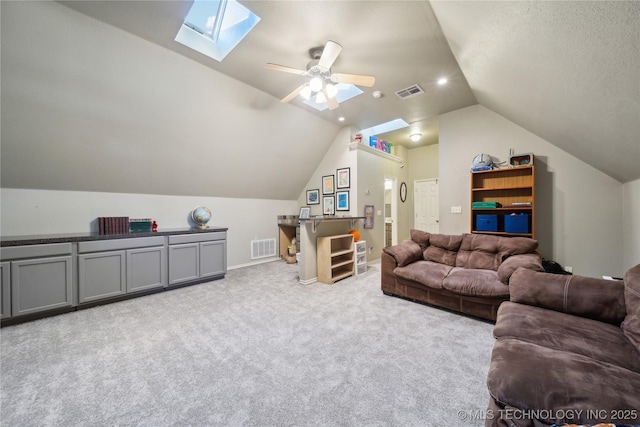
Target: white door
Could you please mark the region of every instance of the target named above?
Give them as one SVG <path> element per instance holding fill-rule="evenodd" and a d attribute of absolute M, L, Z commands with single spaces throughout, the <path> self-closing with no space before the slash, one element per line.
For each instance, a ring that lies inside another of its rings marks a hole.
<path fill-rule="evenodd" d="M 415 215 L 414 220 L 414 228 L 432 233 L 439 233 L 439 188 L 437 179 L 431 179 L 429 180 L 419 180 L 414 182 L 414 189 L 415 193 L 414 206 Z"/>

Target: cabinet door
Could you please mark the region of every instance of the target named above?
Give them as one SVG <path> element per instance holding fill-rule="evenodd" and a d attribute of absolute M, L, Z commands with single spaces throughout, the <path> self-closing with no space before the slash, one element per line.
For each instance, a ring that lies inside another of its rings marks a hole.
<path fill-rule="evenodd" d="M 171 285 L 198 279 L 199 277 L 199 243 L 187 243 L 189 244 L 171 245 L 169 247 L 169 285 Z"/>
<path fill-rule="evenodd" d="M 166 286 L 166 253 L 164 247 L 155 247 L 151 248 L 143 248 L 126 250 L 127 262 L 127 292 L 132 292 L 156 288 L 160 288 Z"/>
<path fill-rule="evenodd" d="M 4 319 L 11 317 L 11 311 L 10 288 L 10 262 L 2 262 L 0 265 L 0 307 L 1 309 L 0 318 Z"/>
<path fill-rule="evenodd" d="M 224 275 L 226 272 L 226 241 L 222 240 L 217 241 L 205 242 L 200 243 L 200 277 L 203 278 Z"/>
<path fill-rule="evenodd" d="M 63 256 L 65 257 L 41 258 L 11 262 L 11 280 L 12 314 L 16 316 L 65 307 L 73 306 L 72 283 L 72 256 Z"/>
<path fill-rule="evenodd" d="M 112 252 L 103 252 L 88 254 L 83 254 L 78 256 L 78 265 L 79 275 L 78 279 L 79 291 L 79 303 L 84 303 L 126 294 L 125 251 L 114 251 Z"/>

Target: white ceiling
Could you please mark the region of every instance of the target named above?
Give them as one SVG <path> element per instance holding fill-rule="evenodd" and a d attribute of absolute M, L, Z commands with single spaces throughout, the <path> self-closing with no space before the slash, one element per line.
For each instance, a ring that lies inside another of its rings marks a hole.
<path fill-rule="evenodd" d="M 413 125 L 403 133 L 388 136 L 395 143 L 407 143 L 409 133 L 421 132 L 424 136 L 422 144 L 437 143 L 437 115 L 480 103 L 621 182 L 640 179 L 640 2 L 574 2 L 498 1 L 494 2 L 422 1 L 241 1 L 261 18 L 261 22 L 221 64 L 192 51 L 173 40 L 190 6 L 189 1 L 71 1 L 62 3 L 82 13 L 125 30 L 197 61 L 280 99 L 300 84 L 302 77 L 263 69 L 267 61 L 302 69 L 309 60 L 308 50 L 333 39 L 344 47 L 332 70 L 336 72 L 376 75 L 376 85 L 333 111 L 319 112 L 294 100 L 293 105 L 335 123 L 342 114 L 346 123 L 360 129 L 399 117 Z M 417 83 L 426 91 L 425 95 L 402 101 L 393 92 Z M 434 82 L 443 75 L 449 78 L 449 86 L 439 88 Z M 370 93 L 379 89 L 385 96 L 375 100 Z"/>

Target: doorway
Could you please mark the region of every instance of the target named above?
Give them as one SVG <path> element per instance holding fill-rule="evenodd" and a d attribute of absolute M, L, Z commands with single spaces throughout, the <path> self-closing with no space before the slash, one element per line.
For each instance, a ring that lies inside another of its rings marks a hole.
<path fill-rule="evenodd" d="M 439 190 L 438 179 L 431 179 L 427 180 L 418 180 L 414 181 L 415 196 L 414 207 L 414 228 L 432 233 L 439 233 Z"/>
<path fill-rule="evenodd" d="M 384 233 L 384 247 L 396 245 L 398 240 L 398 222 L 397 218 L 398 214 L 397 209 L 397 178 L 393 177 L 385 176 L 384 181 L 384 220 L 385 224 Z"/>

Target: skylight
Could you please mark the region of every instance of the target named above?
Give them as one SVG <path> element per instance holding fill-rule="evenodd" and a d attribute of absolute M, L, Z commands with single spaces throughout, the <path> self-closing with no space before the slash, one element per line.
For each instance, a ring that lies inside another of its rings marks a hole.
<path fill-rule="evenodd" d="M 334 85 L 338 91 L 335 97 L 336 101 L 340 103 L 359 95 L 364 92 L 356 86 L 351 84 L 339 83 Z M 304 101 L 305 104 L 310 106 L 314 108 L 319 111 L 323 111 L 327 109 L 328 105 L 326 102 L 318 103 L 315 96 L 309 99 Z"/>
<path fill-rule="evenodd" d="M 218 61 L 222 61 L 254 27 L 261 19 L 235 0 L 195 0 L 175 39 L 180 43 Z"/>
<path fill-rule="evenodd" d="M 380 124 L 376 125 L 366 129 L 360 130 L 363 136 L 377 135 L 382 134 L 410 126 L 405 120 L 399 118 Z"/>

